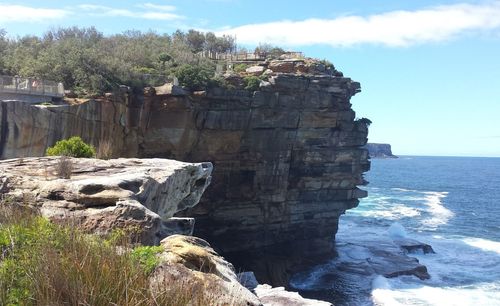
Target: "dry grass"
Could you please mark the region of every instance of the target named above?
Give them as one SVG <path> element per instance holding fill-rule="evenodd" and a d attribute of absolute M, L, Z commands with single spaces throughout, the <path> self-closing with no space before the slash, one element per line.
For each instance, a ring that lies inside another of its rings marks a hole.
<path fill-rule="evenodd" d="M 65 156 L 61 156 L 57 162 L 55 166 L 56 173 L 58 177 L 66 179 L 70 179 L 73 169 L 73 163 L 69 157 Z"/>
<path fill-rule="evenodd" d="M 112 144 L 110 140 L 101 140 L 97 149 L 96 156 L 97 158 L 102 159 L 110 159 L 113 157 Z"/>
<path fill-rule="evenodd" d="M 0 305 L 165 305 L 217 305 L 217 299 L 213 291 L 209 294 L 200 293 L 200 284 L 181 281 L 173 281 L 164 285 L 163 289 L 151 288 L 149 274 L 141 263 L 133 256 L 133 252 L 117 252 L 117 249 L 131 249 L 132 245 L 128 244 L 128 237 L 115 236 L 108 239 L 104 239 L 82 233 L 74 228 L 54 224 L 17 204 L 0 201 Z"/>

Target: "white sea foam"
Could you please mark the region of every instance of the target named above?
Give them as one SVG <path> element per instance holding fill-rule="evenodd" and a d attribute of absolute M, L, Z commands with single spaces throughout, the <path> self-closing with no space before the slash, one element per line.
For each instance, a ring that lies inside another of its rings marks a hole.
<path fill-rule="evenodd" d="M 411 254 L 427 267 L 432 279 L 422 281 L 417 278 L 409 276 L 387 279 L 378 276 L 372 283 L 371 297 L 374 304 L 382 306 L 389 305 L 428 305 L 462 305 L 466 306 L 495 305 L 500 306 L 500 242 L 480 238 L 448 236 L 447 232 L 440 232 L 441 225 L 447 224 L 455 213 L 446 207 L 448 192 L 421 191 L 399 188 L 390 190 L 382 188 L 370 194 L 370 197 L 362 202 L 356 212 L 349 211 L 340 223 L 337 242 L 351 244 L 349 248 L 339 247 L 339 259 L 348 262 L 359 260 L 368 255 L 362 253 L 362 247 L 354 247 L 375 241 L 387 242 L 397 237 L 406 237 L 428 243 L 434 248 L 437 254 Z M 433 230 L 432 233 L 425 230 Z M 359 279 L 367 279 L 363 276 Z"/>
<path fill-rule="evenodd" d="M 500 254 L 500 242 L 485 239 L 477 238 L 466 238 L 462 240 L 469 245 L 480 249 L 486 251 L 496 252 L 496 253 Z"/>
<path fill-rule="evenodd" d="M 389 227 L 388 232 L 389 236 L 393 239 L 407 238 L 407 233 L 405 229 L 400 223 L 396 222 Z"/>
<path fill-rule="evenodd" d="M 391 204 L 390 202 L 380 203 L 379 201 L 378 205 L 370 210 L 361 210 L 357 212 L 357 214 L 366 217 L 382 218 L 390 220 L 397 220 L 402 218 L 419 216 L 421 213 L 418 209 L 407 206 L 403 204 Z"/>
<path fill-rule="evenodd" d="M 449 238 L 435 235 L 425 237 L 425 241 L 430 243 L 437 253 L 432 255 L 412 255 L 427 267 L 431 276 L 431 280 L 421 281 L 413 277 L 402 277 L 391 279 L 387 279 L 388 285 L 380 286 L 373 286 L 372 297 L 376 305 L 399 305 L 394 302 L 403 305 L 430 305 L 435 306 L 439 305 L 462 306 L 495 305 L 500 305 L 500 257 L 498 253 L 500 249 L 500 243 L 490 240 L 475 238 Z M 417 237 L 411 235 L 418 240 L 422 240 L 424 237 Z"/>
<path fill-rule="evenodd" d="M 492 287 L 491 284 L 481 284 L 474 288 L 460 287 L 443 287 L 419 286 L 414 286 L 397 290 L 379 289 L 373 290 L 372 297 L 376 305 L 438 305 L 455 306 L 500 305 L 500 294 L 498 291 L 499 287 Z"/>
<path fill-rule="evenodd" d="M 431 215 L 431 217 L 423 220 L 421 223 L 431 229 L 435 229 L 440 225 L 446 224 L 454 215 L 454 213 L 445 207 L 444 207 L 441 200 L 447 196 L 448 192 L 423 192 L 425 195 L 425 203 L 423 203 L 427 206 L 427 210 Z"/>
<path fill-rule="evenodd" d="M 409 192 L 420 192 L 417 190 L 410 189 L 400 188 L 392 188 L 390 189 L 394 191 Z"/>
<path fill-rule="evenodd" d="M 386 306 L 398 306 L 403 305 L 393 298 L 393 293 L 390 285 L 387 279 L 379 274 L 372 282 L 372 300 L 375 305 Z"/>

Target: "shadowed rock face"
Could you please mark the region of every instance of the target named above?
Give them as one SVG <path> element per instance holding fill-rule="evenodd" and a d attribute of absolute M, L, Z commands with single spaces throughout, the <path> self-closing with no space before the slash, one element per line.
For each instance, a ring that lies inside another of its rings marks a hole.
<path fill-rule="evenodd" d="M 113 95 L 102 101 L 92 101 L 79 105 L 55 107 L 29 106 L 19 102 L 2 102 L 7 116 L 8 132 L 0 153 L 4 157 L 28 155 L 42 155 L 47 147 L 59 139 L 79 134 L 86 141 L 97 145 L 102 138 L 110 140 L 114 155 L 128 157 L 161 157 L 193 162 L 210 160 L 214 165 L 213 180 L 199 205 L 175 216 L 196 218 L 195 234 L 207 240 L 240 269 L 254 270 L 259 280 L 275 285 L 284 285 L 289 272 L 297 269 L 297 264 L 312 263 L 333 255 L 332 242 L 338 226 L 338 217 L 347 210 L 358 205 L 358 199 L 367 194 L 356 187 L 365 183 L 361 174 L 369 169 L 368 152 L 363 147 L 367 140 L 367 125 L 362 121 L 356 121 L 349 99 L 359 91 L 359 84 L 337 74 L 299 74 L 298 64 L 294 64 L 293 73 L 271 73 L 267 82 L 262 82 L 259 91 L 233 90 L 215 88 L 205 92 L 196 92 L 188 95 L 184 91 L 165 88 L 149 89 L 140 97 L 125 93 Z"/>
<path fill-rule="evenodd" d="M 166 232 L 173 231 L 166 225 L 181 222 L 172 218 L 175 213 L 197 204 L 201 196 L 210 182 L 212 167 L 210 163 L 193 164 L 161 159 L 124 159 L 104 160 L 68 158 L 66 162 L 71 163 L 71 179 L 62 179 L 57 176 L 57 169 L 61 162 L 59 157 L 51 158 L 30 158 L 0 161 L 0 196 L 5 199 L 37 207 L 43 215 L 54 221 L 74 224 L 89 232 L 104 234 L 109 233 L 117 228 L 137 228 L 140 232 L 140 242 L 147 244 L 156 244 Z"/>

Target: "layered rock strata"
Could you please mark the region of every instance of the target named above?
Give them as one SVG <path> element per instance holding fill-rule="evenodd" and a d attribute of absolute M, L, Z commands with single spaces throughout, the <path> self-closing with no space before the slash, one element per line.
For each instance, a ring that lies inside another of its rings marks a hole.
<path fill-rule="evenodd" d="M 360 90 L 360 84 L 319 63 L 296 60 L 262 63 L 265 77 L 257 91 L 235 89 L 213 88 L 208 91 L 189 93 L 175 86 L 147 89 L 142 97 L 125 92 L 109 95 L 104 99 L 76 105 L 60 106 L 32 106 L 17 102 L 1 102 L 2 122 L 0 153 L 3 158 L 24 155 L 42 155 L 47 147 L 59 139 L 77 135 L 96 145 L 105 141 L 110 142 L 114 156 L 162 157 L 188 161 L 211 161 L 215 165 L 212 183 L 197 207 L 176 215 L 196 218 L 195 234 L 209 241 L 240 269 L 254 270 L 260 281 L 278 285 L 286 284 L 286 275 L 300 263 L 314 262 L 332 255 L 332 241 L 337 229 L 339 216 L 349 209 L 357 206 L 359 199 L 367 194 L 356 186 L 365 183 L 361 174 L 369 169 L 368 152 L 362 147 L 367 142 L 367 127 L 365 122 L 355 120 L 355 114 L 351 107 L 350 98 Z"/>
<path fill-rule="evenodd" d="M 0 161 L 0 196 L 5 200 L 35 207 L 45 216 L 54 221 L 74 224 L 89 232 L 101 234 L 107 234 L 118 228 L 126 228 L 137 232 L 140 243 L 155 244 L 163 237 L 174 232 L 173 228 L 186 228 L 182 224 L 192 225 L 192 220 L 180 220 L 173 217 L 175 213 L 196 205 L 210 182 L 212 167 L 211 163 L 184 163 L 172 160 L 154 159 L 122 159 L 106 160 L 48 157 L 44 158 L 29 158 Z M 69 179 L 59 178 L 60 170 L 63 166 L 71 171 Z"/>

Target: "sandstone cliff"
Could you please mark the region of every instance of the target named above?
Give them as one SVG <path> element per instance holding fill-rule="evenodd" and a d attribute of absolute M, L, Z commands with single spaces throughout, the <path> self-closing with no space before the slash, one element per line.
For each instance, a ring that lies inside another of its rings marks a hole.
<path fill-rule="evenodd" d="M 42 215 L 56 222 L 74 224 L 89 232 L 101 234 L 107 234 L 118 228 L 137 228 L 139 241 L 144 244 L 157 244 L 160 239 L 173 232 L 182 233 L 183 223 L 188 230 L 193 221 L 173 218 L 175 213 L 196 205 L 210 182 L 212 167 L 211 163 L 184 163 L 172 160 L 152 159 L 122 159 L 106 160 L 69 158 L 63 162 L 57 157 L 44 157 L 0 161 L 0 198 L 5 200 L 32 206 L 40 211 Z M 65 179 L 58 177 L 62 165 L 71 172 L 71 179 Z"/>
<path fill-rule="evenodd" d="M 397 158 L 397 156 L 393 155 L 390 144 L 372 143 L 367 143 L 366 148 L 368 150 L 370 158 Z"/>
<path fill-rule="evenodd" d="M 133 95 L 127 92 L 116 93 L 103 99 L 72 106 L 32 106 L 19 102 L 1 102 L 0 156 L 4 158 L 17 156 L 42 155 L 47 147 L 59 139 L 77 135 L 97 146 L 103 139 L 111 141 L 114 155 L 126 157 L 161 157 L 193 162 L 210 160 L 214 165 L 213 181 L 198 206 L 177 215 L 196 217 L 195 235 L 207 239 L 239 268 L 255 270 L 258 279 L 276 284 L 286 283 L 283 276 L 295 268 L 296 263 L 312 262 L 332 255 L 331 244 L 337 229 L 339 216 L 347 209 L 357 206 L 359 199 L 367 194 L 356 187 L 364 183 L 362 173 L 369 169 L 368 152 L 363 148 L 367 140 L 367 124 L 356 120 L 349 99 L 361 89 L 358 83 L 318 64 L 295 60 L 259 63 L 267 77 L 261 84 L 258 91 L 217 88 L 189 94 L 173 86 L 146 90 L 144 95 Z"/>

